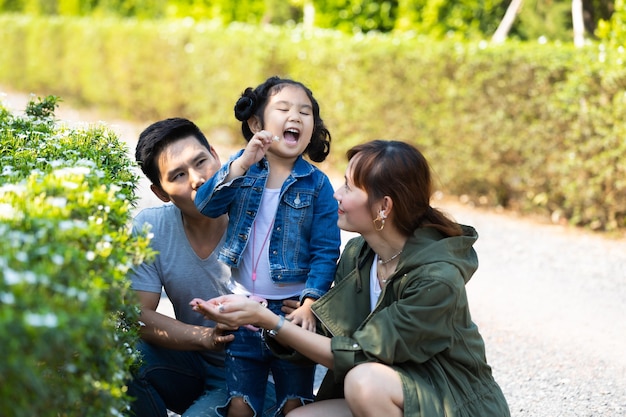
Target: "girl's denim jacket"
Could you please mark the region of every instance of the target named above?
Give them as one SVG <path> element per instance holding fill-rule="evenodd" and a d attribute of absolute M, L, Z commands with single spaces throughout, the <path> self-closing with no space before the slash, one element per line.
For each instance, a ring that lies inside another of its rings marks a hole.
<path fill-rule="evenodd" d="M 339 207 L 333 197 L 333 188 L 327 176 L 317 168 L 299 156 L 296 161 L 290 175 L 282 185 L 279 202 L 269 246 L 270 277 L 275 284 L 305 282 L 305 288 L 300 297 L 318 299 L 329 289 L 333 280 L 340 247 L 340 232 L 337 224 Z M 253 222 L 256 216 L 269 172 L 269 163 L 264 159 L 250 167 L 246 175 L 224 183 L 229 171 L 231 162 L 242 154 L 243 149 L 235 155 L 209 180 L 198 189 L 194 202 L 202 214 L 216 218 L 228 212 L 229 220 L 226 238 L 219 252 L 219 260 L 232 267 L 239 267 L 242 254 L 250 236 Z"/>

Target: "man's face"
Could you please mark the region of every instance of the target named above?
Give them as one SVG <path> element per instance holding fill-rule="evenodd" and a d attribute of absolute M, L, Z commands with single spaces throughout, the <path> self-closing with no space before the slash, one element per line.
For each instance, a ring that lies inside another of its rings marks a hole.
<path fill-rule="evenodd" d="M 185 213 L 198 212 L 193 202 L 198 188 L 219 169 L 221 165 L 217 154 L 212 147 L 210 151 L 205 147 L 193 136 L 189 136 L 171 143 L 162 150 L 158 157 L 158 165 L 160 174 L 161 188 L 153 187 L 153 190 L 161 200 L 166 202 L 170 201 L 178 207 Z"/>

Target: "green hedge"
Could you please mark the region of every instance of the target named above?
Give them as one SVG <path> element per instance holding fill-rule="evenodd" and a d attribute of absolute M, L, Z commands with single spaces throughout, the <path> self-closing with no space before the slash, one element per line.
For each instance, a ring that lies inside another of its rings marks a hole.
<path fill-rule="evenodd" d="M 137 337 L 138 308 L 126 276 L 130 267 L 151 255 L 147 237 L 132 237 L 128 225 L 135 197 L 134 186 L 137 180 L 123 144 L 107 129 L 94 127 L 88 130 L 73 130 L 54 124 L 55 97 L 50 97 L 27 106 L 26 116 L 14 116 L 0 106 L 0 160 L 2 168 L 0 180 L 0 343 L 3 358 L 0 362 L 0 415 L 7 417 L 120 416 L 128 404 L 125 385 L 131 367 L 138 359 L 133 348 Z"/>
<path fill-rule="evenodd" d="M 60 95 L 69 100 L 116 109 L 122 115 L 144 121 L 177 115 L 195 120 L 206 131 L 226 130 L 238 137 L 238 126 L 232 114 L 233 103 L 245 87 L 257 84 L 273 73 L 302 80 L 313 89 L 334 139 L 330 162 L 342 169 L 344 150 L 356 143 L 375 138 L 395 138 L 415 143 L 426 153 L 435 168 L 442 192 L 465 196 L 476 204 L 509 207 L 600 230 L 626 230 L 626 146 L 624 136 L 626 71 L 624 50 L 596 44 L 579 49 L 569 45 L 508 42 L 504 44 L 439 42 L 415 35 L 363 35 L 351 37 L 332 31 L 238 25 L 226 26 L 189 20 L 156 22 L 0 16 L 0 43 L 10 46 L 0 49 L 0 83 L 21 90 Z"/>

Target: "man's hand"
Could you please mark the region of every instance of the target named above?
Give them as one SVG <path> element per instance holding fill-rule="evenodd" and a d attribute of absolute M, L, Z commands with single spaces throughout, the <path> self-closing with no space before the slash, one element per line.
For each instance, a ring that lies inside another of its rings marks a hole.
<path fill-rule="evenodd" d="M 280 310 L 286 314 L 290 314 L 298 308 L 300 307 L 300 302 L 296 300 L 284 300 L 283 303 L 282 309 Z"/>
<path fill-rule="evenodd" d="M 230 342 L 234 339 L 234 335 L 231 333 L 226 333 L 237 329 L 221 323 L 217 323 L 217 324 L 211 333 L 211 335 L 208 340 L 209 346 L 206 347 L 210 350 L 217 351 L 224 350 L 225 344 Z"/>

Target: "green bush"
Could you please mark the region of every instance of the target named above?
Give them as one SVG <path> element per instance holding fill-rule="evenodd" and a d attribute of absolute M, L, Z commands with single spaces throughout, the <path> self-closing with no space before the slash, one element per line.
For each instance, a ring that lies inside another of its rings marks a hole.
<path fill-rule="evenodd" d="M 223 26 L 214 22 L 105 20 L 0 16 L 0 43 L 11 47 L 0 48 L 0 82 L 21 90 L 60 95 L 66 99 L 115 109 L 120 114 L 140 121 L 180 116 L 195 120 L 205 132 L 229 132 L 239 139 L 239 126 L 232 114 L 233 103 L 245 87 L 256 85 L 271 75 L 289 76 L 305 82 L 315 94 L 334 139 L 328 163 L 342 171 L 345 150 L 356 143 L 376 138 L 398 138 L 418 145 L 431 160 L 444 193 L 464 196 L 478 204 L 508 207 L 599 230 L 626 230 L 625 148 L 623 126 L 626 81 L 625 49 L 593 43 L 581 49 L 564 44 L 508 42 L 499 46 L 483 42 L 438 41 L 411 34 L 346 36 L 336 31 L 308 30 L 298 26 L 290 27 L 235 25 Z"/>
<path fill-rule="evenodd" d="M 0 0 L 0 13 L 25 13 L 35 15 L 88 16 L 93 18 L 116 17 L 146 19 L 187 18 L 197 20 L 216 20 L 226 24 L 237 22 L 259 25 L 268 23 L 282 25 L 307 20 L 306 24 L 321 28 L 331 28 L 348 34 L 374 32 L 412 31 L 440 39 L 448 38 L 463 39 L 486 39 L 493 35 L 505 14 L 510 1 L 486 0 L 464 0 L 449 2 L 437 0 L 195 0 Z M 568 42 L 572 41 L 572 2 L 568 0 L 526 0 L 507 35 L 511 39 L 532 40 L 540 37 Z M 585 28 L 591 38 L 595 32 L 600 35 L 620 35 L 619 22 L 623 17 L 614 17 L 624 12 L 623 0 L 584 1 Z"/>
<path fill-rule="evenodd" d="M 37 103 L 31 102 L 24 117 L 15 117 L 0 107 L 0 158 L 2 169 L 0 180 L 0 290 L 0 345 L 4 354 L 0 366 L 0 415 L 7 417 L 57 416 L 120 416 L 128 404 L 125 385 L 131 367 L 138 359 L 133 348 L 137 337 L 138 308 L 125 276 L 130 267 L 151 255 L 146 236 L 132 237 L 128 226 L 130 211 L 135 200 L 134 187 L 136 179 L 122 143 L 106 129 L 73 130 L 55 125 L 54 119 L 55 97 L 50 97 Z"/>

